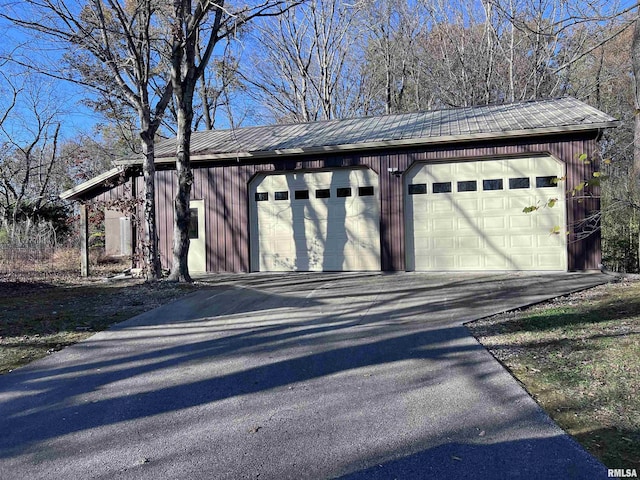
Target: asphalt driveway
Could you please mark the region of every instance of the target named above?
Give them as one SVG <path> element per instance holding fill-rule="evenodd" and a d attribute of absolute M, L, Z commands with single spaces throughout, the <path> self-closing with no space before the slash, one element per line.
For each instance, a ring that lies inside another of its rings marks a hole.
<path fill-rule="evenodd" d="M 213 287 L 132 319 L 29 366 L 0 377 L 0 479 L 74 478 L 179 479 L 320 479 L 324 478 L 437 479 L 451 478 L 606 479 L 607 470 L 558 428 L 500 365 L 472 337 L 462 323 L 610 280 L 601 274 L 537 274 L 454 275 L 409 273 L 405 274 L 343 274 L 223 275 L 206 278 Z"/>

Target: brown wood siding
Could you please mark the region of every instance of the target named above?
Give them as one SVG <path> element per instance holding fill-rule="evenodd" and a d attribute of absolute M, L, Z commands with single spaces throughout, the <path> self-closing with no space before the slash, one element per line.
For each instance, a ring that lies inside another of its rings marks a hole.
<path fill-rule="evenodd" d="M 413 163 L 462 159 L 478 159 L 506 156 L 551 154 L 566 164 L 567 176 L 567 192 L 592 175 L 594 164 L 586 164 L 578 161 L 578 157 L 584 153 L 591 155 L 596 149 L 595 133 L 540 139 L 524 139 L 476 144 L 445 145 L 426 149 L 407 149 L 395 151 L 368 152 L 363 154 L 351 153 L 345 156 L 333 155 L 277 159 L 252 164 L 245 160 L 213 163 L 195 163 L 192 199 L 205 199 L 207 240 L 207 269 L 212 272 L 248 272 L 250 268 L 250 254 L 248 184 L 253 176 L 260 172 L 303 170 L 364 166 L 372 169 L 379 174 L 380 203 L 381 263 L 383 271 L 401 271 L 405 269 L 404 209 L 403 178 L 390 174 L 389 169 L 405 172 Z M 170 268 L 173 216 L 172 204 L 175 185 L 175 172 L 171 170 L 157 171 L 158 224 L 163 267 Z M 573 229 L 569 235 L 568 264 L 570 270 L 598 269 L 600 262 L 600 235 L 598 231 L 583 239 L 578 238 L 577 232 Z M 577 222 L 599 206 L 599 201 L 594 199 L 581 202 L 567 201 L 567 220 L 569 228 L 575 228 Z"/>

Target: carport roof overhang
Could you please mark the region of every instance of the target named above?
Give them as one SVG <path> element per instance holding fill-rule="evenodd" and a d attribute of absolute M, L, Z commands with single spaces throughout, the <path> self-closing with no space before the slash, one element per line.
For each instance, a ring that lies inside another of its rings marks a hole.
<path fill-rule="evenodd" d="M 123 166 L 118 166 L 91 179 L 63 192 L 59 195 L 62 200 L 79 200 L 97 189 L 103 189 L 113 184 L 122 178 L 126 177 L 127 173 L 127 167 Z"/>

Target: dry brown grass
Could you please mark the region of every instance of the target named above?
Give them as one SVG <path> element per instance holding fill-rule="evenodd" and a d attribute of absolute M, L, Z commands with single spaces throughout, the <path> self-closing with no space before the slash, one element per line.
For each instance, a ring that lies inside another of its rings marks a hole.
<path fill-rule="evenodd" d="M 36 281 L 32 278 L 28 281 L 0 281 L 0 373 L 4 373 L 77 342 L 111 325 L 162 305 L 198 288 L 190 285 L 160 282 L 151 285 L 135 279 L 106 282 L 98 280 L 54 281 Z"/>
<path fill-rule="evenodd" d="M 557 423 L 610 468 L 640 468 L 640 282 L 627 281 L 602 286 L 555 300 L 521 312 L 506 314 L 468 324 L 474 335 L 504 364 Z"/>
<path fill-rule="evenodd" d="M 81 278 L 78 251 L 74 249 L 59 249 L 44 262 L 32 262 L 26 256 L 11 263 L 0 264 L 0 373 L 4 373 L 83 339 L 118 322 L 171 301 L 198 288 L 191 285 L 160 282 L 148 284 L 139 279 L 129 279 L 106 282 L 106 278 L 121 272 L 130 266 L 130 260 L 104 257 L 97 252 L 92 253 L 91 278 Z"/>

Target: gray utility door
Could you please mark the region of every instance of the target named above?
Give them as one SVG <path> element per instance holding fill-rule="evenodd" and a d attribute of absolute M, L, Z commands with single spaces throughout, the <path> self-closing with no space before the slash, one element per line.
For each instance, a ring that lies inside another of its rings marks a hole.
<path fill-rule="evenodd" d="M 551 157 L 532 157 L 440 163 L 416 164 L 405 175 L 405 195 L 407 262 L 407 270 L 428 271 L 536 270 L 567 271 L 565 182 L 555 180 L 564 176 L 564 164 Z M 550 199 L 558 199 L 553 208 L 544 208 L 529 214 L 523 212 L 524 207 L 545 204 Z"/>
<path fill-rule="evenodd" d="M 369 168 L 260 174 L 253 179 L 250 185 L 250 208 L 252 271 L 345 271 L 380 270 L 380 225 L 378 175 Z"/>

